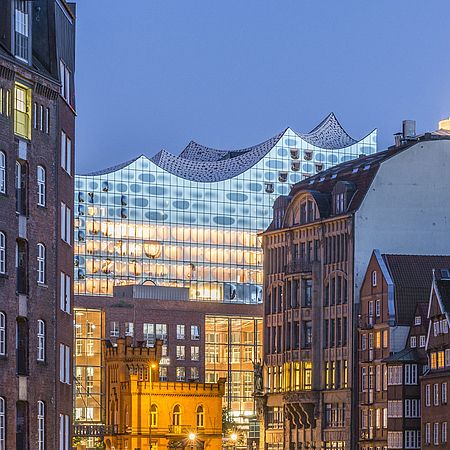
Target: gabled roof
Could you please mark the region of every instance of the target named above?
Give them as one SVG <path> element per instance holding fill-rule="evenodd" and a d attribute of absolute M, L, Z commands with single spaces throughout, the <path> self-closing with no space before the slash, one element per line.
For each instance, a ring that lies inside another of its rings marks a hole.
<path fill-rule="evenodd" d="M 424 255 L 406 255 L 384 254 L 382 256 L 388 269 L 394 284 L 394 290 L 395 294 L 394 299 L 395 303 L 396 325 L 410 325 L 415 313 L 417 304 L 420 303 L 428 302 L 430 290 L 433 278 L 433 269 L 439 269 L 450 268 L 450 256 Z"/>

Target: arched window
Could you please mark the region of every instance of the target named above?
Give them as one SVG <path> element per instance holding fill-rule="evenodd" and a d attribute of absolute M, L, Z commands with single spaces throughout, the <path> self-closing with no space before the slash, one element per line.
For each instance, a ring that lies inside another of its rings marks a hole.
<path fill-rule="evenodd" d="M 374 270 L 372 273 L 372 285 L 373 287 L 377 286 L 377 272 Z"/>
<path fill-rule="evenodd" d="M 0 231 L 0 273 L 5 274 L 6 272 L 6 237 L 4 233 Z"/>
<path fill-rule="evenodd" d="M 204 426 L 204 409 L 202 405 L 201 405 L 197 407 L 196 413 L 196 417 L 197 427 L 199 428 L 203 428 Z"/>
<path fill-rule="evenodd" d="M 157 405 L 153 404 L 151 406 L 150 417 L 151 415 L 151 427 L 157 427 L 158 425 L 158 409 Z"/>
<path fill-rule="evenodd" d="M 0 450 L 6 450 L 6 410 L 5 399 L 2 397 L 0 397 Z"/>
<path fill-rule="evenodd" d="M 37 247 L 37 282 L 40 283 L 44 284 L 45 283 L 45 279 L 46 257 L 46 250 L 44 244 L 38 242 Z"/>
<path fill-rule="evenodd" d="M 46 344 L 45 327 L 45 323 L 42 319 L 37 321 L 38 326 L 37 333 L 38 342 L 37 349 L 37 360 L 40 361 L 45 361 L 45 350 Z"/>
<path fill-rule="evenodd" d="M 6 335 L 7 337 L 6 330 L 6 317 L 5 313 L 1 312 L 0 313 L 0 356 L 5 356 L 6 354 Z"/>
<path fill-rule="evenodd" d="M 180 426 L 181 424 L 181 408 L 178 404 L 174 406 L 173 410 L 172 425 L 176 426 Z"/>
<path fill-rule="evenodd" d="M 0 193 L 5 194 L 6 192 L 6 156 L 4 152 L 0 150 Z"/>
<path fill-rule="evenodd" d="M 40 401 L 39 400 L 37 404 L 38 408 L 37 418 L 38 432 L 38 450 L 45 450 L 45 406 L 44 402 Z"/>
<path fill-rule="evenodd" d="M 38 164 L 37 169 L 37 187 L 38 199 L 37 204 L 40 206 L 45 206 L 46 204 L 46 172 L 44 167 Z"/>

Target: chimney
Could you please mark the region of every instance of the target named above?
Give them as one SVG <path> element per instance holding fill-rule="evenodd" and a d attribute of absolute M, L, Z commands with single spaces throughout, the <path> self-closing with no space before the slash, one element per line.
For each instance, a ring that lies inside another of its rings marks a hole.
<path fill-rule="evenodd" d="M 449 118 L 439 121 L 439 124 L 438 129 L 441 130 L 450 131 L 450 116 Z"/>
<path fill-rule="evenodd" d="M 415 137 L 416 135 L 416 124 L 415 120 L 403 120 L 402 125 L 402 130 L 403 138 L 406 139 L 410 139 Z"/>
<path fill-rule="evenodd" d="M 403 134 L 399 132 L 394 134 L 394 143 L 395 147 L 400 147 L 402 145 L 403 135 Z"/>

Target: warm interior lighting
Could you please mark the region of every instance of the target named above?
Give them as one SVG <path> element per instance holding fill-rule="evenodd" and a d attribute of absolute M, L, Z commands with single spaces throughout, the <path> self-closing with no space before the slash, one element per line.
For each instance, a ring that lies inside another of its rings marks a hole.
<path fill-rule="evenodd" d="M 144 251 L 147 256 L 148 257 L 154 259 L 160 256 L 161 252 L 161 245 L 159 242 L 155 241 L 145 241 L 144 246 Z"/>

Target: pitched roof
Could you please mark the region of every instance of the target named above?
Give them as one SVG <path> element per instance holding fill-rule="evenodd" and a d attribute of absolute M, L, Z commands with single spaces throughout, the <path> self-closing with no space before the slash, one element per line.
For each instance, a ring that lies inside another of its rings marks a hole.
<path fill-rule="evenodd" d="M 436 277 L 436 285 L 443 305 L 447 313 L 450 313 L 450 279 L 447 278 L 445 279 Z"/>
<path fill-rule="evenodd" d="M 428 302 L 433 276 L 433 269 L 439 269 L 450 268 L 450 256 L 426 255 L 406 255 L 384 254 L 382 256 L 388 269 L 394 284 L 394 294 L 396 317 L 396 321 L 398 325 L 410 325 L 418 303 Z"/>
<path fill-rule="evenodd" d="M 424 359 L 422 355 L 418 352 L 416 348 L 411 348 L 407 347 L 402 350 L 391 355 L 383 360 L 383 362 L 391 363 L 400 362 L 414 362 L 419 361 Z"/>

